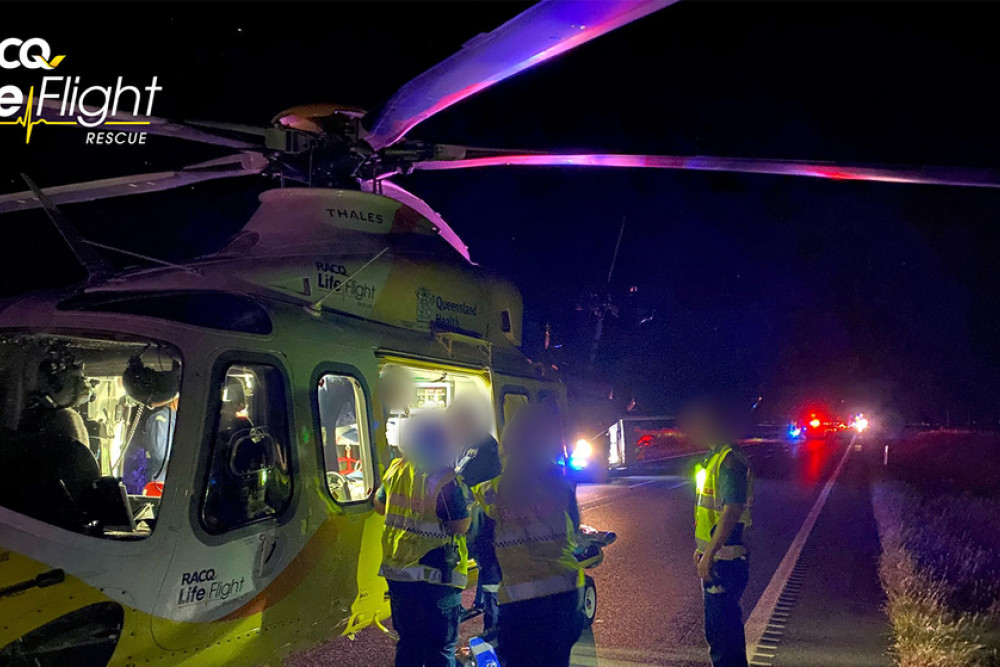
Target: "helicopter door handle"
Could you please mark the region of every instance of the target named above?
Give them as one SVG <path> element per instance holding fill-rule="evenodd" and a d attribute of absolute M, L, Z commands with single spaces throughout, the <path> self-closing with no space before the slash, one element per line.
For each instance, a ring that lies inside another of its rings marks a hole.
<path fill-rule="evenodd" d="M 277 545 L 277 541 L 272 541 L 270 548 L 267 554 L 262 561 L 262 565 L 266 566 L 270 561 L 276 549 Z"/>
<path fill-rule="evenodd" d="M 257 566 L 257 576 L 265 576 L 277 567 L 280 560 L 282 551 L 281 544 L 279 544 L 280 536 L 262 535 L 258 553 Z"/>

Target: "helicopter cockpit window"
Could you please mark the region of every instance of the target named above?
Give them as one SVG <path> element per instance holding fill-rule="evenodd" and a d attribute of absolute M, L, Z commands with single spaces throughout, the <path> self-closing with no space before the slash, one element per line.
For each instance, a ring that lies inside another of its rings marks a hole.
<path fill-rule="evenodd" d="M 279 514 L 288 506 L 292 491 L 285 382 L 280 371 L 272 366 L 260 364 L 233 364 L 228 367 L 217 390 L 220 399 L 202 511 L 203 522 L 208 530 L 215 533 L 223 532 Z"/>
<path fill-rule="evenodd" d="M 336 501 L 346 503 L 366 500 L 371 496 L 374 486 L 374 469 L 367 426 L 365 397 L 361 385 L 352 377 L 326 373 L 318 380 L 317 401 L 322 438 L 322 449 L 326 482 L 331 494 Z"/>
<path fill-rule="evenodd" d="M 123 337 L 93 337 L 16 333 L 0 334 L 0 506 L 66 529 L 101 537 L 131 539 L 147 536 L 154 529 L 162 495 L 169 491 L 168 466 L 171 457 L 181 383 L 181 357 L 174 347 L 156 342 Z"/>

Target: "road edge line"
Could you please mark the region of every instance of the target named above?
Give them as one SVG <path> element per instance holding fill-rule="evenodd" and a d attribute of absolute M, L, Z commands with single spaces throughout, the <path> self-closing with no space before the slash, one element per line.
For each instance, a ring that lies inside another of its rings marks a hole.
<path fill-rule="evenodd" d="M 755 605 L 744 626 L 748 659 L 752 659 L 755 655 L 766 628 L 777 605 L 780 597 L 801 555 L 803 549 L 833 488 L 853 449 L 853 437 L 835 470 L 825 485 L 799 530 L 767 586 Z"/>

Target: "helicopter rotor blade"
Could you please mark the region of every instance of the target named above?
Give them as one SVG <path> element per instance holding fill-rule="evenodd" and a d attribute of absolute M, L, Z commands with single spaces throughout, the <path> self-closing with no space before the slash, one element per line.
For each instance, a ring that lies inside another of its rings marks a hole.
<path fill-rule="evenodd" d="M 465 44 L 460 51 L 413 79 L 398 90 L 374 120 L 365 141 L 377 151 L 397 142 L 413 127 L 444 109 L 499 82 L 615 29 L 672 4 L 678 0 L 544 0 L 489 33 L 481 34 Z"/>
<path fill-rule="evenodd" d="M 262 155 L 254 153 L 243 153 L 189 166 L 179 170 L 140 174 L 45 188 L 44 192 L 48 200 L 57 205 L 90 201 L 166 190 L 217 179 L 259 174 L 264 170 L 268 163 Z M 0 214 L 40 208 L 42 204 L 31 190 L 0 195 Z"/>
<path fill-rule="evenodd" d="M 563 154 L 495 149 L 468 148 L 446 145 L 435 149 L 435 159 L 413 162 L 412 169 L 427 171 L 497 166 L 554 166 L 644 168 L 707 171 L 795 176 L 841 180 L 995 188 L 1000 187 L 1000 170 L 973 168 L 928 166 L 865 165 L 848 163 L 699 156 L 636 155 L 626 154 Z"/>
<path fill-rule="evenodd" d="M 388 197 L 412 208 L 438 227 L 438 234 L 463 257 L 472 264 L 468 246 L 461 239 L 440 214 L 433 210 L 423 199 L 386 179 L 381 179 L 376 181 L 367 180 L 360 183 L 362 190 L 366 192 L 372 192 Z"/>
<path fill-rule="evenodd" d="M 252 150 L 261 148 L 260 144 L 250 143 L 205 131 L 184 123 L 151 116 L 136 116 L 122 111 L 107 117 L 101 127 L 105 129 L 112 129 L 117 132 L 141 132 L 241 150 Z M 41 105 L 41 118 L 49 120 L 60 118 L 60 102 L 46 99 Z M 218 129 L 230 129 L 240 131 L 234 128 L 223 128 Z"/>

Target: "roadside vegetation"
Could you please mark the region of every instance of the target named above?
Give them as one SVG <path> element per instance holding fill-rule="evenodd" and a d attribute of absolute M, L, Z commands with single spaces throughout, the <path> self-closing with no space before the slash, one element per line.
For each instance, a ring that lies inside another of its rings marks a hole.
<path fill-rule="evenodd" d="M 936 431 L 911 435 L 892 445 L 885 475 L 873 488 L 873 503 L 881 540 L 880 577 L 888 598 L 887 609 L 894 631 L 894 654 L 900 667 L 1000 667 L 1000 468 L 1000 434 L 953 431 Z"/>

